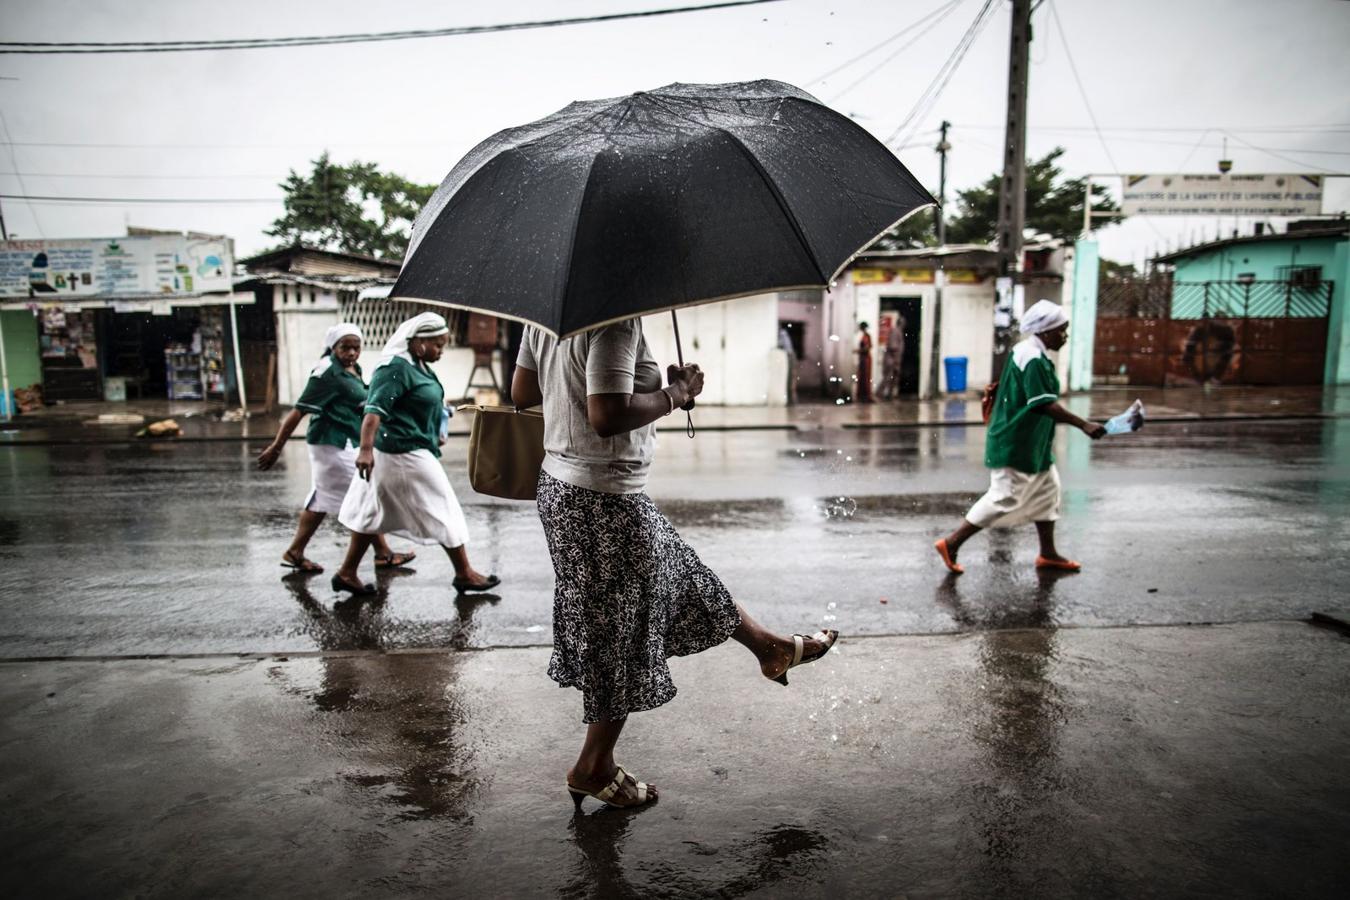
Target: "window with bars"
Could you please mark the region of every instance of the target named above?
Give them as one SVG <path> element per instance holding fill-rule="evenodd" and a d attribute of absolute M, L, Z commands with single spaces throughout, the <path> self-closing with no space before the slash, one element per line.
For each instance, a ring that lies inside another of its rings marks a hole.
<path fill-rule="evenodd" d="M 399 300 L 373 299 L 359 301 L 357 292 L 344 292 L 339 295 L 340 316 L 342 321 L 351 322 L 361 329 L 365 346 L 378 348 L 383 346 L 401 323 L 423 312 L 433 312 L 443 316 L 449 327 L 449 347 L 466 346 L 468 317 L 467 311 Z"/>

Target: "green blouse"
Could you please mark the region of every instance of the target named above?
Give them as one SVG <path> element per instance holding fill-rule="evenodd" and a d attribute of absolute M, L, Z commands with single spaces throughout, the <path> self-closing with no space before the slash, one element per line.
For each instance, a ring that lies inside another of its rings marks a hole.
<path fill-rule="evenodd" d="M 375 447 L 385 453 L 404 453 L 425 448 L 440 457 L 439 438 L 444 397 L 443 387 L 431 369 L 421 364 L 415 365 L 399 356 L 392 361 L 375 369 L 365 404 L 365 413 L 381 416 L 381 424 L 376 436 Z"/>
<path fill-rule="evenodd" d="M 1009 467 L 1028 474 L 1038 474 L 1048 470 L 1055 461 L 1052 451 L 1055 421 L 1036 408 L 1059 400 L 1060 385 L 1053 365 L 1043 352 L 1036 350 L 1021 368 L 1016 363 L 1017 353 L 1010 359 L 1001 377 L 987 431 L 985 465 L 990 468 Z"/>
<path fill-rule="evenodd" d="M 348 372 L 334 356 L 331 365 L 319 375 L 311 375 L 301 395 L 295 403 L 295 408 L 311 416 L 305 439 L 309 444 L 342 447 L 359 445 L 361 420 L 367 391 L 359 365 L 355 365 L 356 373 Z"/>

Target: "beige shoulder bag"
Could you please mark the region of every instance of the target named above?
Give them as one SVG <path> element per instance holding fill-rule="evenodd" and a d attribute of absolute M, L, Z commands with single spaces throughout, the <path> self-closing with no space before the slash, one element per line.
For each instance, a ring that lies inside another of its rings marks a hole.
<path fill-rule="evenodd" d="M 518 411 L 512 406 L 483 406 L 467 404 L 457 407 L 458 411 L 472 411 L 474 416 L 470 431 L 468 454 L 468 474 L 471 485 L 477 492 L 506 499 L 535 500 L 539 474 L 544 457 L 544 419 L 541 411 L 536 408 Z"/>

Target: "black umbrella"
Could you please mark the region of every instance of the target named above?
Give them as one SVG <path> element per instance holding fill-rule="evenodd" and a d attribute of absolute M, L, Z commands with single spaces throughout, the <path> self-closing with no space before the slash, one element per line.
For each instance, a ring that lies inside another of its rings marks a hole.
<path fill-rule="evenodd" d="M 827 286 L 854 256 L 894 224 L 935 201 L 889 150 L 863 129 L 791 84 L 763 80 L 719 85 L 673 85 L 620 98 L 574 103 L 537 122 L 502 131 L 480 144 L 454 167 L 417 220 L 402 271 L 389 297 L 458 307 L 531 323 L 561 338 L 633 316 L 774 290 Z"/>

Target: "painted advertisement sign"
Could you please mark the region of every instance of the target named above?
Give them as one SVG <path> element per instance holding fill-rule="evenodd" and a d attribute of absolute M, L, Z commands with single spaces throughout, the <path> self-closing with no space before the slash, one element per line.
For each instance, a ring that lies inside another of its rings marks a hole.
<path fill-rule="evenodd" d="M 1318 215 L 1322 212 L 1323 176 L 1298 174 L 1230 174 L 1140 174 L 1123 176 L 1122 212 L 1126 215 L 1209 215 L 1288 216 Z"/>
<path fill-rule="evenodd" d="M 228 238 L 192 238 L 182 235 L 151 235 L 107 239 L 19 240 L 0 242 L 0 296 L 56 300 L 101 297 L 191 296 L 232 290 L 233 259 Z"/>

